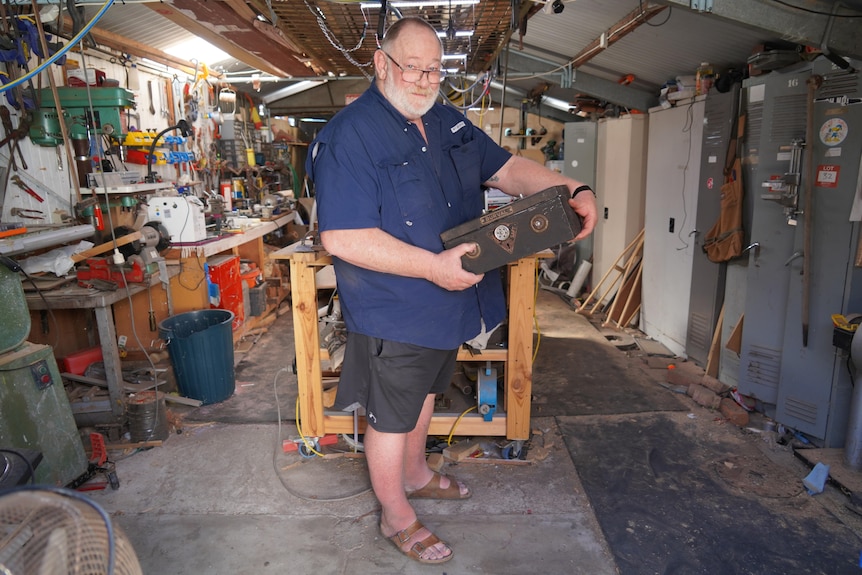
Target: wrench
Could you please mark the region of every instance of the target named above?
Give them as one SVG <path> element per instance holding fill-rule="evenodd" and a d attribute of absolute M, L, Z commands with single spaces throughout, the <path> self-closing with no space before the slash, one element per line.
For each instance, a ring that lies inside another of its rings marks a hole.
<path fill-rule="evenodd" d="M 41 203 L 45 200 L 31 188 L 17 175 L 13 175 L 11 178 L 12 182 L 21 189 Z"/>
<path fill-rule="evenodd" d="M 42 212 L 38 210 L 32 210 L 20 208 L 15 207 L 10 210 L 10 215 L 14 217 L 18 217 L 28 219 L 34 219 L 41 220 L 45 219 Z"/>

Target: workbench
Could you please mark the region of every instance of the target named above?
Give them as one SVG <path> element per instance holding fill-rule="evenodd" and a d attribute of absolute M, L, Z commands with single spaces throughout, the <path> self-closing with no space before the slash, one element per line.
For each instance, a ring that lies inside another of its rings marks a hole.
<path fill-rule="evenodd" d="M 177 265 L 180 271 L 172 280 L 171 288 L 175 313 L 209 308 L 209 296 L 205 279 L 204 265 L 209 257 L 225 253 L 229 253 L 254 262 L 262 269 L 267 256 L 264 248 L 263 237 L 278 230 L 294 220 L 295 215 L 293 210 L 279 214 L 269 221 L 261 221 L 239 233 L 224 234 L 217 239 L 200 242 L 196 244 L 172 245 L 163 254 L 169 265 Z"/>
<path fill-rule="evenodd" d="M 172 314 L 176 314 L 210 308 L 210 301 L 204 265 L 210 257 L 220 254 L 229 254 L 253 262 L 263 271 L 267 257 L 263 237 L 280 229 L 293 220 L 294 214 L 291 210 L 236 233 L 225 233 L 220 237 L 192 244 L 171 245 L 163 253 L 171 278 Z M 127 350 L 130 358 L 141 358 L 143 354 L 137 343 L 137 338 L 143 343 L 148 353 L 158 350 L 162 342 L 158 341 L 158 335 L 148 328 L 147 309 L 153 309 L 157 324 L 169 316 L 167 303 L 162 294 L 141 294 L 134 297 L 131 311 L 127 302 L 119 302 L 116 308 L 116 326 L 119 334 L 127 335 Z M 239 341 L 248 331 L 256 326 L 256 317 L 248 318 L 233 331 L 234 342 Z M 272 305 L 267 307 L 267 312 L 271 311 Z"/>
<path fill-rule="evenodd" d="M 41 296 L 35 292 L 26 294 L 27 304 L 30 310 L 92 309 L 94 311 L 105 370 L 110 402 L 110 408 L 101 419 L 106 423 L 119 421 L 124 413 L 122 365 L 117 340 L 117 332 L 114 320 L 113 305 L 139 293 L 143 292 L 160 283 L 160 274 L 157 272 L 150 275 L 146 283 L 129 283 L 127 288 L 121 287 L 114 291 L 101 291 L 90 288 L 81 287 L 74 283 L 55 289 L 42 292 Z M 168 269 L 168 276 L 173 273 Z"/>
<path fill-rule="evenodd" d="M 530 436 L 530 419 L 532 380 L 533 331 L 535 275 L 537 256 L 533 254 L 508 265 L 508 347 L 504 349 L 489 349 L 474 353 L 462 348 L 457 355 L 460 362 L 504 362 L 504 409 L 498 408 L 491 421 L 485 421 L 482 415 L 474 412 L 465 414 L 435 412 L 428 433 L 438 435 L 448 435 L 456 425 L 458 434 L 470 436 L 504 436 L 511 440 L 527 440 Z M 290 265 L 299 403 L 299 415 L 303 434 L 310 437 L 320 437 L 329 433 L 354 433 L 354 418 L 352 413 L 324 410 L 322 377 L 320 363 L 326 353 L 321 347 L 319 339 L 318 308 L 316 272 L 332 262 L 331 256 L 323 251 L 296 251 L 302 242 L 285 247 L 269 255 L 273 259 L 289 260 Z M 359 433 L 365 429 L 364 417 L 359 417 Z"/>

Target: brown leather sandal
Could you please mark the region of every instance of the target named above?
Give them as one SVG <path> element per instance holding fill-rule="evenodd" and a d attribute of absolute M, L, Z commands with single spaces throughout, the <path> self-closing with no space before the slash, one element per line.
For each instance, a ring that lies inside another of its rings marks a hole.
<path fill-rule="evenodd" d="M 407 498 L 422 499 L 455 499 L 453 500 L 467 499 L 472 496 L 472 492 L 468 490 L 466 494 L 460 493 L 460 485 L 456 479 L 450 476 L 434 472 L 434 474 L 426 485 L 416 490 L 406 492 Z M 440 488 L 441 477 L 448 477 L 450 482 L 447 488 Z"/>
<path fill-rule="evenodd" d="M 433 534 L 429 534 L 424 540 L 414 542 L 407 550 L 403 546 L 411 540 L 412 535 L 420 530 L 425 526 L 417 519 L 411 525 L 388 538 L 402 553 L 419 562 L 425 564 L 438 564 L 446 562 L 453 558 L 454 553 L 447 543 L 443 542 Z M 451 552 L 447 555 L 438 559 L 427 559 L 422 557 L 422 553 L 438 543 L 443 543 Z"/>

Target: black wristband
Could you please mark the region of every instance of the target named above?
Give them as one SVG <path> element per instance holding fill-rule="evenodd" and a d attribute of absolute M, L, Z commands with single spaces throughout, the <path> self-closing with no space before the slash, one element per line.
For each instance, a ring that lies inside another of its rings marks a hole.
<path fill-rule="evenodd" d="M 583 191 L 590 191 L 594 196 L 595 197 L 596 196 L 595 192 L 590 186 L 586 185 L 581 185 L 574 190 L 571 197 L 573 198 L 579 193 Z"/>

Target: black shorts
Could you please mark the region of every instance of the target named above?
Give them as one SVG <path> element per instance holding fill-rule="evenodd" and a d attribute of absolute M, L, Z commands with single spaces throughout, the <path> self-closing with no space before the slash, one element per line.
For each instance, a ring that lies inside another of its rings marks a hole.
<path fill-rule="evenodd" d="M 375 338 L 355 333 L 348 333 L 344 359 L 334 409 L 352 411 L 359 406 L 365 407 L 367 424 L 378 431 L 389 433 L 405 433 L 414 429 L 427 394 L 443 393 L 451 383 L 456 364 L 457 350 L 436 350 L 414 345 Z"/>

